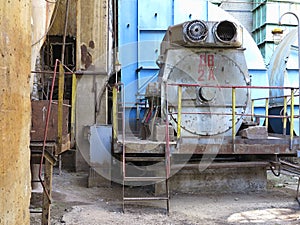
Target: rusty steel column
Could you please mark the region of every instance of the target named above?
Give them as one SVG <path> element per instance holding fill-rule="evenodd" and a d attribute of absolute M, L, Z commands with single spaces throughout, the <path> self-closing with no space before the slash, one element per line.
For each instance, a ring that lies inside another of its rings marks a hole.
<path fill-rule="evenodd" d="M 30 149 L 29 151 L 30 135 L 31 107 L 30 100 L 30 81 L 31 59 L 31 0 L 11 1 L 1 0 L 0 15 L 0 93 L 0 185 L 0 224 L 20 224 L 25 225 L 30 224 L 29 207 L 30 201 L 31 187 L 30 183 L 31 179 L 30 170 Z"/>

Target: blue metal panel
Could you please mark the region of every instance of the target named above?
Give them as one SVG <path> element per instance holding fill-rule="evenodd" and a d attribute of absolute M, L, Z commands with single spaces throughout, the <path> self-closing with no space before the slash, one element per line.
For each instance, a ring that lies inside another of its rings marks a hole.
<path fill-rule="evenodd" d="M 164 30 L 141 30 L 139 39 L 140 38 L 138 47 L 139 55 L 139 66 L 143 67 L 143 69 L 158 69 L 158 66 L 156 65 L 156 61 L 159 55 L 160 45 L 161 42 L 164 36 L 166 31 Z"/>
<path fill-rule="evenodd" d="M 138 66 L 137 62 L 138 60 L 137 41 L 138 43 L 137 34 L 138 33 L 137 26 L 137 18 L 138 0 L 118 0 L 118 21 L 119 55 L 119 59 L 122 66 L 122 81 L 126 87 L 125 90 L 125 102 L 134 101 L 137 90 L 137 79 L 136 70 Z"/>
<path fill-rule="evenodd" d="M 140 82 L 139 93 L 145 93 L 146 87 L 149 82 L 153 82 L 157 81 L 158 73 L 158 69 L 145 69 L 140 72 Z"/>
<path fill-rule="evenodd" d="M 165 30 L 169 27 L 168 26 L 172 24 L 172 10 L 173 0 L 154 0 L 148 1 L 150 0 L 142 0 L 144 1 L 139 0 L 138 3 L 139 27 L 137 27 L 141 30 L 145 29 L 148 30 L 152 30 L 161 29 Z"/>
<path fill-rule="evenodd" d="M 265 122 L 265 118 L 262 116 L 265 116 L 265 107 L 255 107 L 254 112 L 255 115 L 259 115 L 259 125 L 262 126 L 263 126 L 264 122 Z"/>
<path fill-rule="evenodd" d="M 144 94 L 147 83 L 152 76 L 157 73 L 158 67 L 156 61 L 159 55 L 160 44 L 168 27 L 173 24 L 173 14 L 172 10 L 173 0 L 154 0 L 148 1 L 144 0 L 138 2 L 138 67 L 139 69 L 137 75 L 138 82 L 137 83 L 138 95 Z"/>
<path fill-rule="evenodd" d="M 119 38 L 119 46 L 133 42 L 136 42 L 137 40 L 137 0 L 119 0 L 118 3 L 118 26 L 119 34 L 118 32 Z"/>
<path fill-rule="evenodd" d="M 183 22 L 196 19 L 207 20 L 208 18 L 208 1 L 198 0 L 184 0 L 186 1 L 178 0 L 174 0 L 174 24 L 182 23 Z"/>
<path fill-rule="evenodd" d="M 267 74 L 267 70 L 257 70 L 251 69 L 250 71 L 249 69 L 249 74 L 251 77 L 251 85 L 254 86 L 269 86 L 268 83 Z M 269 90 L 267 89 L 251 89 L 251 97 L 252 99 L 261 98 L 268 98 L 269 96 Z M 260 101 L 255 101 L 255 107 L 264 107 L 265 105 L 265 100 L 258 100 Z"/>

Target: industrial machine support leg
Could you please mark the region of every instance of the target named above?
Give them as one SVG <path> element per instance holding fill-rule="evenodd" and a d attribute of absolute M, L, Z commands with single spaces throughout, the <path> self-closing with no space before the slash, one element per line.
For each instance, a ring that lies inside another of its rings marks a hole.
<path fill-rule="evenodd" d="M 47 191 L 48 191 L 49 196 L 51 199 L 52 186 L 52 182 L 53 166 L 51 162 L 46 159 L 45 160 L 44 168 L 45 170 L 44 179 L 44 183 Z M 42 218 L 42 225 L 50 225 L 50 213 L 51 203 L 50 201 L 44 190 L 43 195 L 43 199 Z"/>

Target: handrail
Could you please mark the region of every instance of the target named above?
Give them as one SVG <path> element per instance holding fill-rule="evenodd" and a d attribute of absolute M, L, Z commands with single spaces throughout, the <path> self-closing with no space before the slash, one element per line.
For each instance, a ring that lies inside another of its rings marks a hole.
<path fill-rule="evenodd" d="M 269 86 L 251 86 L 233 85 L 207 85 L 197 84 L 179 83 L 168 83 L 169 86 L 174 86 L 191 87 L 202 87 L 219 88 L 217 89 L 223 88 L 227 88 L 231 89 L 232 88 L 241 89 L 245 88 L 246 89 L 297 89 L 299 88 L 291 87 L 287 87 Z"/>
<path fill-rule="evenodd" d="M 47 139 L 49 122 L 51 114 L 51 109 L 53 102 L 53 96 L 55 83 L 57 71 L 58 63 L 60 63 L 60 68 L 59 73 L 63 72 L 62 67 L 67 68 L 67 70 L 71 71 L 68 67 L 63 64 L 60 60 L 56 59 L 53 74 L 51 87 L 49 100 L 47 110 L 45 125 L 43 140 L 42 152 L 40 162 L 39 169 L 39 173 L 38 177 L 41 184 L 43 188 L 44 193 L 45 192 L 49 202 L 51 204 L 52 201 L 49 193 L 45 186 L 44 182 L 42 178 L 42 173 L 43 163 L 45 156 L 46 145 Z M 74 100 L 73 98 L 72 102 Z"/>
<path fill-rule="evenodd" d="M 177 112 L 172 112 L 169 114 L 177 114 L 177 139 L 179 139 L 181 135 L 181 120 L 182 114 L 196 114 L 219 115 L 232 115 L 232 132 L 233 144 L 235 139 L 236 131 L 235 117 L 239 115 L 242 116 L 250 116 L 253 122 L 254 117 L 260 116 L 265 118 L 265 126 L 268 127 L 269 122 L 269 118 L 283 118 L 283 132 L 286 136 L 286 130 L 287 118 L 290 118 L 290 149 L 292 149 L 292 145 L 294 136 L 294 119 L 298 117 L 300 121 L 300 116 L 295 115 L 294 112 L 295 97 L 300 95 L 295 95 L 294 90 L 300 88 L 290 87 L 286 87 L 264 86 L 247 86 L 211 85 L 194 84 L 180 83 L 167 83 L 166 81 L 166 86 L 178 86 L 178 97 L 177 101 L 178 103 Z M 205 87 L 222 89 L 223 88 L 232 88 L 232 113 L 225 113 L 203 112 L 182 112 L 182 87 Z M 243 113 L 236 113 L 236 89 L 243 89 L 241 88 L 250 89 L 291 89 L 291 95 L 289 96 L 267 97 L 263 98 L 251 99 L 251 114 Z M 284 104 L 283 115 L 269 115 L 268 111 L 269 105 L 269 100 L 275 98 L 284 98 Z M 254 100 L 265 100 L 265 115 L 258 115 L 254 113 Z M 291 98 L 291 114 L 289 117 L 287 114 L 287 97 Z M 167 94 L 167 87 L 166 92 Z"/>
<path fill-rule="evenodd" d="M 46 140 L 47 140 L 48 128 L 50 117 L 51 112 L 52 100 L 54 90 L 56 75 L 57 65 L 59 61 L 60 60 L 56 59 L 54 70 L 54 72 L 52 80 L 52 84 L 50 92 L 50 96 L 48 105 L 47 110 L 45 126 L 43 141 L 42 153 L 40 162 L 39 171 L 39 175 L 38 177 L 41 184 L 42 184 L 43 190 L 45 192 L 49 202 L 51 205 L 51 201 L 52 201 L 49 193 L 48 192 L 42 179 L 42 169 L 43 161 L 45 156 Z"/>
<path fill-rule="evenodd" d="M 178 108 L 177 123 L 178 124 L 177 127 L 177 138 L 179 139 L 181 135 L 181 120 L 182 104 L 182 86 L 179 85 L 178 88 Z"/>

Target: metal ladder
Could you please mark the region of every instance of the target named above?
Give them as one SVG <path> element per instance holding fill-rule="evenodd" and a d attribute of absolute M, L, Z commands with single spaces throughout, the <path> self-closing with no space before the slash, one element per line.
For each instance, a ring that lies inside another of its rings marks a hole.
<path fill-rule="evenodd" d="M 164 156 L 160 156 L 162 155 L 147 157 L 149 156 L 141 157 L 137 157 L 127 156 L 126 151 L 126 145 L 127 144 L 123 143 L 122 167 L 123 177 L 123 182 L 122 186 L 123 190 L 123 212 L 125 212 L 125 204 L 128 202 L 134 202 L 157 201 L 166 201 L 166 211 L 169 215 L 169 202 L 170 198 L 169 191 L 169 185 L 170 163 L 170 158 L 166 150 Z M 155 162 L 160 161 L 164 163 L 165 169 L 165 176 L 151 176 L 147 175 L 137 176 L 131 176 L 127 175 L 126 166 L 129 160 L 131 163 L 132 161 L 147 162 Z M 155 196 L 136 196 L 132 197 L 126 196 L 125 186 L 133 182 L 139 182 L 139 184 L 149 185 L 149 184 L 155 184 L 155 182 L 165 182 L 165 191 L 164 196 L 159 197 Z"/>
<path fill-rule="evenodd" d="M 153 154 L 150 156 L 141 155 L 137 156 L 129 156 L 126 152 L 126 144 L 130 141 L 125 138 L 126 125 L 125 120 L 125 110 L 126 106 L 124 101 L 125 97 L 125 92 L 124 85 L 120 83 L 116 83 L 112 88 L 113 98 L 113 136 L 114 140 L 121 144 L 122 148 L 122 188 L 123 212 L 125 212 L 125 204 L 128 202 L 138 202 L 153 201 L 157 200 L 166 201 L 166 207 L 167 215 L 169 212 L 169 201 L 170 197 L 169 192 L 170 163 L 170 157 L 169 134 L 169 129 L 166 128 L 166 141 L 165 145 L 164 152 L 160 154 Z M 150 162 L 160 161 L 164 163 L 165 176 L 129 176 L 126 170 L 126 165 L 129 161 L 132 162 L 134 161 L 145 162 L 145 163 Z M 165 181 L 165 196 L 161 197 L 155 197 L 144 196 L 140 197 L 136 196 L 132 197 L 126 196 L 125 186 L 133 182 L 140 182 L 146 185 L 153 184 L 156 182 L 160 182 Z M 119 97 L 124 100 L 119 103 L 118 97 L 119 87 L 121 87 L 122 93 Z M 122 122 L 121 124 L 117 123 L 120 119 Z M 119 125 L 122 125 L 122 129 L 119 129 Z M 167 126 L 168 122 L 167 120 L 166 124 Z M 119 136 L 119 130 L 121 131 Z M 119 111 L 122 110 L 122 112 Z"/>

